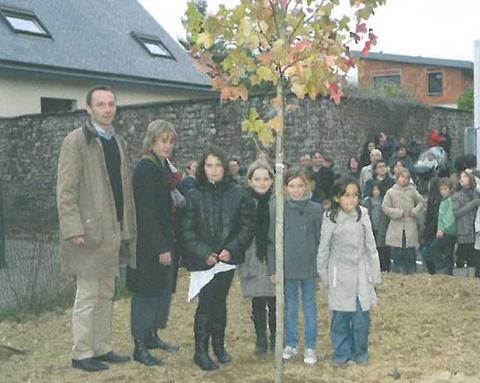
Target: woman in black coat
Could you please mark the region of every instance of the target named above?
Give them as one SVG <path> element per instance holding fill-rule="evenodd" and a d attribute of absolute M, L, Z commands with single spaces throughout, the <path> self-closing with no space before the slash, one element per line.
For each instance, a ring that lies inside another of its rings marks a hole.
<path fill-rule="evenodd" d="M 226 308 L 226 299 L 234 274 L 235 265 L 243 264 L 245 251 L 252 242 L 255 229 L 255 205 L 248 192 L 228 175 L 228 164 L 225 153 L 219 148 L 210 147 L 204 154 L 197 168 L 197 186 L 187 193 L 187 206 L 182 215 L 179 233 L 181 244 L 185 251 L 185 263 L 189 271 L 206 271 L 202 274 L 192 273 L 191 287 L 200 282 L 196 278 L 215 272 L 213 278 L 203 286 L 199 283 L 198 304 L 194 321 L 195 347 L 194 362 L 204 370 L 213 370 L 219 367 L 208 355 L 209 340 L 211 339 L 214 353 L 220 363 L 228 363 L 233 359 L 225 349 L 224 342 L 227 315 Z"/>
<path fill-rule="evenodd" d="M 174 187 L 174 177 L 167 160 L 171 154 L 176 140 L 176 133 L 172 124 L 166 121 L 158 120 L 153 122 L 148 126 L 143 145 L 144 155 L 136 167 L 133 177 L 133 188 L 136 208 L 137 230 L 137 262 L 136 269 L 127 269 L 127 285 L 133 293 L 131 304 L 131 328 L 135 346 L 133 358 L 139 362 L 148 365 L 158 365 L 160 361 L 152 356 L 147 349 L 157 348 L 169 352 L 176 352 L 178 347 L 169 345 L 161 340 L 158 335 L 157 330 L 166 327 L 174 284 L 173 255 L 174 242 L 173 205 L 171 194 Z"/>

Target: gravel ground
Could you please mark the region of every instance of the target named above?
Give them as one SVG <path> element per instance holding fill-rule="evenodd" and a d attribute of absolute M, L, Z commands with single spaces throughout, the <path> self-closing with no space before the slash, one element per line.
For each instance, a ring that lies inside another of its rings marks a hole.
<path fill-rule="evenodd" d="M 328 333 L 330 315 L 327 309 L 323 290 L 318 290 L 319 339 L 318 344 L 319 363 L 315 366 L 304 366 L 301 354 L 294 360 L 285 364 L 285 383 L 306 382 L 415 382 L 430 383 L 453 382 L 480 382 L 480 372 L 477 364 L 480 359 L 480 285 L 478 280 L 472 278 L 433 276 L 421 273 L 411 276 L 385 275 L 384 282 L 378 290 L 381 305 L 372 312 L 372 326 L 370 338 L 370 364 L 364 368 L 353 364 L 339 370 L 331 366 L 331 344 Z M 98 373 L 87 373 L 70 368 L 71 327 L 70 322 L 71 311 L 49 313 L 17 323 L 8 321 L 0 322 L 0 343 L 26 352 L 11 355 L 10 351 L 0 347 L 0 379 L 1 383 L 30 382 L 56 383 L 61 382 L 112 382 L 116 383 L 139 382 L 269 382 L 273 380 L 273 356 L 257 357 L 253 356 L 254 332 L 250 317 L 250 302 L 241 297 L 238 279 L 234 282 L 229 298 L 229 321 L 227 331 L 227 346 L 234 358 L 234 362 L 214 372 L 203 372 L 192 364 L 193 344 L 192 322 L 196 303 L 187 304 L 188 275 L 181 271 L 171 313 L 169 327 L 162 335 L 165 340 L 179 344 L 181 348 L 178 354 L 170 355 L 155 350 L 156 355 L 164 359 L 165 366 L 151 368 L 132 362 Z M 114 348 L 117 352 L 131 354 L 132 346 L 129 330 L 129 299 L 114 302 Z"/>

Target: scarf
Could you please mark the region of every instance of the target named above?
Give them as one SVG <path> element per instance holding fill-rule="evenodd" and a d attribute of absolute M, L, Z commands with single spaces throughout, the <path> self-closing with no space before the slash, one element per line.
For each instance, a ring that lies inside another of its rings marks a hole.
<path fill-rule="evenodd" d="M 265 263 L 267 254 L 268 239 L 269 225 L 270 223 L 269 202 L 271 195 L 271 190 L 264 194 L 260 195 L 251 189 L 252 197 L 256 199 L 258 203 L 257 206 L 257 214 L 255 236 L 256 253 L 256 257 L 263 263 Z"/>

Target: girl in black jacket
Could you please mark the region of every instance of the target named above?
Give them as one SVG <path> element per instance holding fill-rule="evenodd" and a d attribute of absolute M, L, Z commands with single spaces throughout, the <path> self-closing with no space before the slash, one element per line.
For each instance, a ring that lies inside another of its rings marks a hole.
<path fill-rule="evenodd" d="M 220 363 L 229 363 L 232 359 L 224 346 L 226 322 L 226 298 L 233 278 L 235 266 L 243 263 L 245 251 L 252 241 L 255 229 L 255 207 L 253 201 L 244 188 L 232 180 L 228 173 L 228 164 L 225 154 L 220 148 L 210 147 L 204 154 L 198 166 L 196 177 L 199 185 L 187 193 L 187 206 L 180 222 L 179 238 L 185 251 L 185 263 L 189 271 L 207 271 L 213 274 L 213 278 L 201 288 L 198 295 L 199 299 L 194 322 L 195 346 L 194 362 L 204 370 L 213 370 L 219 367 L 208 355 L 208 344 L 211 337 L 214 354 Z M 195 277 L 200 274 L 192 273 L 191 284 L 196 283 Z"/>

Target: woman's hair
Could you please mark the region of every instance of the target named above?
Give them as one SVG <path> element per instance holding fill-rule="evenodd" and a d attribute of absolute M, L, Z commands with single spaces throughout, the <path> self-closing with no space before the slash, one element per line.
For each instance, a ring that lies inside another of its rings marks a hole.
<path fill-rule="evenodd" d="M 215 145 L 210 145 L 204 152 L 198 164 L 196 172 L 196 177 L 197 181 L 201 184 L 206 184 L 209 182 L 205 172 L 205 163 L 208 157 L 211 156 L 215 157 L 219 159 L 222 165 L 224 171 L 224 175 L 222 180 L 229 182 L 231 179 L 229 172 L 227 154 L 219 147 Z"/>
<path fill-rule="evenodd" d="M 341 208 L 339 203 L 340 198 L 346 193 L 346 190 L 349 185 L 355 185 L 359 194 L 360 194 L 360 186 L 358 182 L 354 179 L 349 177 L 339 177 L 334 183 L 332 191 L 332 206 L 329 212 L 327 212 L 327 216 L 332 222 L 336 223 L 336 218 L 338 217 L 338 213 Z M 360 207 L 358 203 L 356 207 L 357 217 L 357 221 L 361 220 L 362 212 Z"/>
<path fill-rule="evenodd" d="M 474 175 L 470 172 L 465 170 L 461 172 L 460 177 L 463 173 L 464 174 L 469 178 L 469 189 L 473 190 L 474 189 L 475 189 L 477 184 Z"/>
<path fill-rule="evenodd" d="M 411 174 L 409 170 L 405 168 L 403 169 L 395 175 L 395 180 L 398 181 L 398 179 L 399 179 L 401 175 L 406 174 L 408 174 L 409 178 L 411 178 Z"/>
<path fill-rule="evenodd" d="M 432 203 L 437 205 L 441 202 L 442 198 L 440 191 L 440 178 L 438 177 L 432 177 L 429 182 L 428 195 L 427 203 L 428 205 Z"/>
<path fill-rule="evenodd" d="M 155 120 L 148 125 L 143 141 L 142 149 L 144 154 L 145 154 L 151 151 L 157 139 L 161 136 L 170 136 L 176 139 L 177 135 L 173 123 L 163 120 Z"/>
<path fill-rule="evenodd" d="M 262 159 L 257 159 L 259 160 L 254 161 L 248 168 L 246 175 L 247 184 L 250 179 L 252 179 L 254 172 L 258 169 L 266 169 L 271 179 L 275 178 L 274 177 L 274 173 L 273 170 L 267 161 Z"/>
<path fill-rule="evenodd" d="M 360 171 L 361 165 L 359 160 L 358 157 L 354 156 L 350 156 L 348 159 L 347 166 L 348 170 L 351 171 L 352 171 L 351 166 L 351 161 L 352 159 L 355 160 L 358 166 L 358 171 Z"/>
<path fill-rule="evenodd" d="M 455 187 L 454 183 L 450 177 L 441 177 L 439 181 L 439 187 L 444 186 L 449 187 L 447 188 L 451 191 L 453 191 Z"/>
<path fill-rule="evenodd" d="M 298 178 L 302 179 L 302 180 L 306 185 L 308 190 L 312 192 L 314 186 L 312 181 L 308 175 L 307 171 L 303 168 L 302 167 L 294 166 L 295 167 L 288 168 L 284 178 L 284 185 L 287 186 L 293 179 Z"/>

